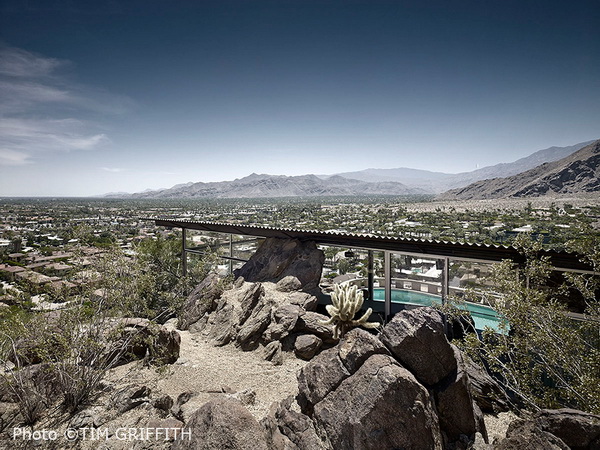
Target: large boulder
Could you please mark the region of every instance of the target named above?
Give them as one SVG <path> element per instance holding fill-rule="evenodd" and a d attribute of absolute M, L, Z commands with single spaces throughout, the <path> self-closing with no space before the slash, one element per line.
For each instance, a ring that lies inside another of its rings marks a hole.
<path fill-rule="evenodd" d="M 346 368 L 339 357 L 338 353 L 338 349 L 335 347 L 324 351 L 311 360 L 311 362 L 302 368 L 298 374 L 298 385 L 299 389 L 298 402 L 305 414 L 311 415 L 314 407 L 318 403 L 341 384 L 343 380 L 351 375 Z"/>
<path fill-rule="evenodd" d="M 356 372 L 365 361 L 376 354 L 390 355 L 389 351 L 377 337 L 365 330 L 360 328 L 355 328 L 344 335 L 340 343 L 337 347 L 338 351 L 338 356 L 348 371 L 352 374 Z"/>
<path fill-rule="evenodd" d="M 537 423 L 544 432 L 550 433 L 561 439 L 569 447 L 576 450 L 591 449 L 600 450 L 600 416 L 573 409 L 562 408 L 553 410 L 547 409 L 542 410 L 536 414 L 535 419 Z"/>
<path fill-rule="evenodd" d="M 385 326 L 381 334 L 381 340 L 398 360 L 414 374 L 416 378 L 427 386 L 431 386 L 438 383 L 458 367 L 454 352 L 445 336 L 444 317 L 438 310 L 428 307 L 423 307 L 410 310 L 401 311 Z"/>
<path fill-rule="evenodd" d="M 193 413 L 182 432 L 172 446 L 172 450 L 183 450 L 187 449 L 202 450 L 224 449 L 237 450 L 267 450 L 268 446 L 264 429 L 246 408 L 241 405 L 239 401 L 229 398 L 217 398 L 206 403 Z"/>
<path fill-rule="evenodd" d="M 289 450 L 295 449 L 302 450 L 330 450 L 331 446 L 326 438 L 321 437 L 316 430 L 313 421 L 307 416 L 292 409 L 293 397 L 290 396 L 278 403 L 272 405 L 268 416 L 264 418 L 261 422 L 266 429 L 269 436 L 270 447 L 274 449 Z"/>
<path fill-rule="evenodd" d="M 218 274 L 211 272 L 204 279 L 194 290 L 188 297 L 179 314 L 178 319 L 178 328 L 182 330 L 186 330 L 201 318 L 207 313 L 215 309 L 217 305 L 217 301 L 223 291 Z"/>
<path fill-rule="evenodd" d="M 318 249 L 315 243 L 311 241 L 302 241 L 295 239 L 266 238 L 245 265 L 233 272 L 236 278 L 243 277 L 246 281 L 255 282 L 267 281 L 276 283 L 289 276 L 297 278 L 300 283 L 300 288 L 307 291 L 318 289 L 324 260 L 324 253 Z"/>
<path fill-rule="evenodd" d="M 526 421 L 521 419 L 517 419 L 510 424 L 506 433 L 506 437 L 493 446 L 495 450 L 569 450 L 569 448 L 562 440 L 550 433 L 543 431 L 539 425 L 533 421 Z"/>
<path fill-rule="evenodd" d="M 485 429 L 479 431 L 473 404 L 473 400 L 470 391 L 470 385 L 464 361 L 460 352 L 455 346 L 452 346 L 455 354 L 455 357 L 458 362 L 457 369 L 436 386 L 433 391 L 440 423 L 440 427 L 446 438 L 446 442 L 455 442 L 461 439 L 462 434 L 470 441 L 474 441 L 475 432 L 480 431 L 483 437 L 487 440 L 487 434 Z"/>
<path fill-rule="evenodd" d="M 314 407 L 314 419 L 325 431 L 334 449 L 393 449 L 397 448 L 416 449 L 442 449 L 442 439 L 432 400 L 427 389 L 420 384 L 410 372 L 401 366 L 391 356 L 381 355 L 372 355 L 354 375 L 344 380 L 341 384 Z"/>
<path fill-rule="evenodd" d="M 263 333 L 267 328 L 271 320 L 271 309 L 272 305 L 265 298 L 261 298 L 258 303 L 252 310 L 250 315 L 247 320 L 244 321 L 237 332 L 237 342 L 243 350 L 251 350 L 256 348 Z"/>

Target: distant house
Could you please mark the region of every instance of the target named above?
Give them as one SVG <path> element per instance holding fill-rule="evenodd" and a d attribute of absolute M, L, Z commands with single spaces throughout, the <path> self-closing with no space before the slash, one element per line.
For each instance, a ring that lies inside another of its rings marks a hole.
<path fill-rule="evenodd" d="M 0 264 L 0 272 L 4 273 L 10 281 L 14 281 L 16 278 L 16 274 L 23 272 L 27 269 L 24 268 L 19 266 L 14 266 L 6 265 L 2 264 L 1 266 Z"/>
<path fill-rule="evenodd" d="M 53 278 L 47 276 L 33 271 L 27 270 L 23 270 L 23 271 L 16 273 L 16 278 L 30 283 L 34 285 L 40 286 L 49 283 L 53 281 Z"/>

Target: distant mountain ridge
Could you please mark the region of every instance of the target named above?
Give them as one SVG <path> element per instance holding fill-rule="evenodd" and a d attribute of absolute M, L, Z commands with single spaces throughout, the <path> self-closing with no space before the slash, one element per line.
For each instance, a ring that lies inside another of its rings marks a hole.
<path fill-rule="evenodd" d="M 502 163 L 468 172 L 453 174 L 408 168 L 370 169 L 333 175 L 305 175 L 297 176 L 254 174 L 233 181 L 211 182 L 190 182 L 179 184 L 167 189 L 147 190 L 133 194 L 113 193 L 104 196 L 115 198 L 256 198 L 281 197 L 326 196 L 381 195 L 410 195 L 439 194 L 454 188 L 462 188 L 478 181 L 491 178 L 508 177 L 533 168 L 544 163 L 554 162 L 574 153 L 595 141 L 589 141 L 566 147 L 551 147 L 534 153 L 511 163 Z"/>
<path fill-rule="evenodd" d="M 232 181 L 187 183 L 168 189 L 132 194 L 127 198 L 258 198 L 281 197 L 336 196 L 376 195 L 407 195 L 424 194 L 422 190 L 407 187 L 399 182 L 386 182 L 372 183 L 335 176 L 323 179 L 313 175 L 291 176 L 258 174 L 254 173 L 246 177 Z"/>
<path fill-rule="evenodd" d="M 454 188 L 463 187 L 480 180 L 512 176 L 535 167 L 544 163 L 556 161 L 569 155 L 594 142 L 593 140 L 569 146 L 563 147 L 552 147 L 541 150 L 511 163 L 501 163 L 472 171 L 453 174 L 406 168 L 384 169 L 367 169 L 362 171 L 341 173 L 337 175 L 364 181 L 396 181 L 401 182 L 409 187 L 418 188 L 434 193 L 440 193 Z"/>
<path fill-rule="evenodd" d="M 454 199 L 458 200 L 532 197 L 550 194 L 571 194 L 600 191 L 600 139 L 568 156 L 556 161 L 541 164 L 534 168 L 510 177 L 483 180 L 458 189 L 450 190 L 437 198 L 441 199 Z"/>

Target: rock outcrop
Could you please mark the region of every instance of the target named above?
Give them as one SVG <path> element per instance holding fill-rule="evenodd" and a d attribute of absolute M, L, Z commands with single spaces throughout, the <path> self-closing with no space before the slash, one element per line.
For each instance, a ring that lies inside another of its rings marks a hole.
<path fill-rule="evenodd" d="M 196 450 L 204 449 L 208 450 L 219 449 L 244 450 L 268 450 L 267 439 L 264 429 L 246 408 L 237 400 L 223 397 L 209 401 L 197 410 L 187 422 L 179 439 L 173 444 L 172 449 L 177 450 L 192 449 Z"/>
<path fill-rule="evenodd" d="M 314 421 L 316 429 L 325 434 L 333 447 L 339 449 L 446 448 L 473 442 L 477 431 L 487 440 L 487 435 L 479 408 L 473 401 L 467 367 L 459 350 L 449 343 L 444 333 L 444 319 L 440 312 L 432 308 L 419 308 L 397 314 L 378 337 L 362 329 L 355 329 L 346 334 L 338 345 L 322 352 L 301 369 L 298 375 L 299 393 L 297 399 L 303 413 Z"/>
<path fill-rule="evenodd" d="M 254 350 L 261 346 L 265 348 L 265 358 L 276 364 L 280 364 L 285 351 L 293 351 L 299 358 L 310 359 L 323 349 L 335 344 L 332 327 L 322 324 L 328 318 L 313 311 L 317 305 L 318 284 L 320 280 L 324 255 L 313 242 L 270 238 L 265 240 L 256 252 L 244 266 L 236 271 L 237 278 L 232 288 L 220 292 L 218 281 L 212 273 L 200 284 L 188 298 L 178 324 L 194 333 L 201 333 L 218 346 L 234 343 L 243 350 Z"/>
<path fill-rule="evenodd" d="M 300 287 L 296 285 L 294 290 L 312 291 L 318 288 L 321 276 L 324 259 L 323 251 L 319 250 L 314 242 L 310 241 L 303 242 L 295 239 L 288 239 L 266 238 L 247 263 L 239 269 L 234 272 L 236 277 L 243 277 L 245 281 L 256 282 L 262 282 L 267 281 L 281 284 L 288 277 L 293 277 L 299 281 Z M 284 289 L 291 290 L 288 286 Z M 279 285 L 280 290 L 284 287 Z"/>
<path fill-rule="evenodd" d="M 509 426 L 505 438 L 498 443 L 497 448 L 502 449 L 562 449 L 585 450 L 600 450 L 600 416 L 572 409 L 563 408 L 553 410 L 545 409 L 540 411 L 528 420 L 516 419 Z"/>
<path fill-rule="evenodd" d="M 314 420 L 324 428 L 330 441 L 335 449 L 356 449 L 415 448 L 442 449 L 442 438 L 430 394 L 425 387 L 419 384 L 413 375 L 390 356 L 382 355 L 372 355 L 352 376 L 347 378 L 333 391 L 314 407 Z"/>
<path fill-rule="evenodd" d="M 496 178 L 479 181 L 464 187 L 448 191 L 437 198 L 445 200 L 451 199 L 460 200 L 518 197 L 533 197 L 547 195 L 582 193 L 589 192 L 598 192 L 600 188 L 600 139 L 557 161 L 542 164 L 519 174 L 504 178 Z"/>
<path fill-rule="evenodd" d="M 191 325 L 199 320 L 208 312 L 216 309 L 216 303 L 223 291 L 218 274 L 211 272 L 194 290 L 188 297 L 178 316 L 178 323 L 177 327 L 182 330 L 187 330 Z"/>
<path fill-rule="evenodd" d="M 384 327 L 381 336 L 382 342 L 389 348 L 393 355 L 422 382 L 427 386 L 431 386 L 439 382 L 458 367 L 454 353 L 448 342 L 444 332 L 444 320 L 442 315 L 439 311 L 429 308 L 419 308 L 411 310 L 406 310 L 399 313 Z"/>

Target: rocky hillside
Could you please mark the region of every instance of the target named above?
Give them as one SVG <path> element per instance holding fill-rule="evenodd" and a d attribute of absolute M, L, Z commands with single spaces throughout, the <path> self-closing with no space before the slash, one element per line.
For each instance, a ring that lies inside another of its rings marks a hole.
<path fill-rule="evenodd" d="M 338 176 L 322 179 L 314 175 L 292 176 L 281 176 L 252 174 L 243 178 L 230 181 L 203 183 L 204 182 L 189 183 L 158 191 L 147 191 L 129 196 L 131 198 L 258 198 L 291 197 L 374 195 L 401 195 L 422 194 L 422 190 L 408 187 L 398 182 L 379 182 L 375 183 L 349 179 Z"/>
<path fill-rule="evenodd" d="M 472 184 L 466 187 L 452 190 L 441 195 L 439 199 L 455 199 L 459 200 L 534 197 L 555 194 L 571 194 L 600 191 L 600 140 L 599 140 L 558 161 L 543 164 L 514 176 L 484 180 Z"/>
<path fill-rule="evenodd" d="M 419 188 L 434 193 L 440 193 L 450 189 L 463 187 L 475 182 L 488 179 L 508 177 L 536 167 L 544 163 L 557 161 L 568 156 L 595 141 L 587 141 L 570 146 L 562 147 L 552 147 L 537 151 L 530 155 L 513 162 L 484 167 L 473 171 L 452 174 L 405 168 L 379 169 L 370 169 L 354 172 L 341 173 L 340 176 L 365 181 L 391 181 L 400 182 L 411 188 Z"/>

